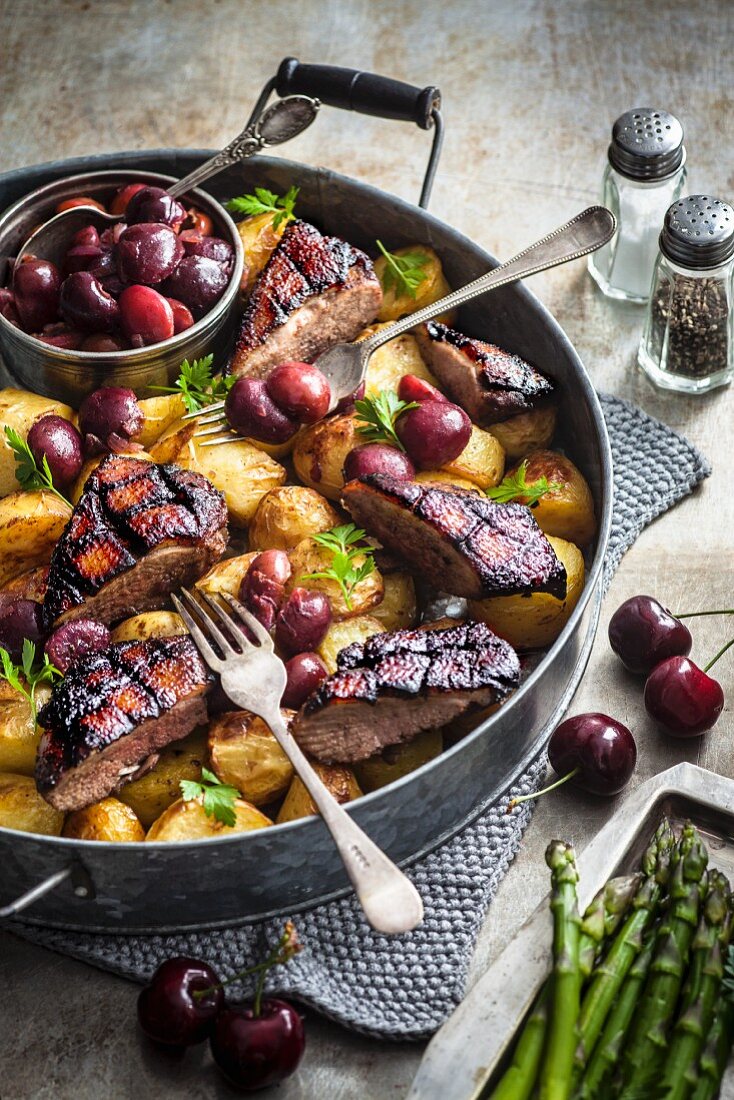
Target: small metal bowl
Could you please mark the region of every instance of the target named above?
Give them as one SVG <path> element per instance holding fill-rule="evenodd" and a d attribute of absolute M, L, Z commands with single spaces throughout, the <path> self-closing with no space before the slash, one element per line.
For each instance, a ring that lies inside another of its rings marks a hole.
<path fill-rule="evenodd" d="M 88 393 L 103 385 L 131 387 L 139 396 L 145 396 L 149 387 L 170 385 L 178 375 L 181 362 L 225 349 L 232 331 L 244 261 L 243 246 L 234 223 L 222 205 L 204 191 L 195 188 L 190 195 L 196 206 L 212 218 L 216 234 L 229 241 L 234 248 L 235 260 L 230 282 L 216 305 L 189 329 L 151 347 L 107 353 L 66 350 L 49 345 L 22 331 L 0 315 L 0 350 L 8 370 L 22 386 L 37 393 L 63 400 L 76 408 Z M 174 182 L 174 177 L 132 170 L 119 170 L 82 174 L 55 181 L 28 194 L 8 208 L 0 218 L 0 286 L 6 285 L 8 278 L 8 262 L 18 251 L 33 229 L 53 215 L 56 204 L 68 198 L 83 195 L 99 199 L 109 199 L 118 188 L 127 183 L 140 181 L 164 187 Z"/>

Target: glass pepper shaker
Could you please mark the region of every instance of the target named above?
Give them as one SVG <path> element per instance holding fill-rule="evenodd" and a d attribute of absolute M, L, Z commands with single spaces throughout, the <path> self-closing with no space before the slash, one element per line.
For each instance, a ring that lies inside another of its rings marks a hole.
<path fill-rule="evenodd" d="M 655 269 L 645 326 L 638 354 L 639 365 L 658 386 L 690 393 L 700 393 L 730 382 L 734 374 L 734 208 L 722 200 L 703 195 L 695 195 L 677 201 L 667 210 L 659 240 L 659 254 Z"/>
<path fill-rule="evenodd" d="M 647 303 L 657 253 L 659 232 L 666 209 L 682 194 L 686 176 L 682 125 L 672 114 L 658 109 L 642 107 L 627 111 L 615 121 L 602 183 L 602 203 L 614 212 L 619 227 L 610 242 L 590 256 L 588 263 L 590 272 L 606 296 L 638 303 Z"/>

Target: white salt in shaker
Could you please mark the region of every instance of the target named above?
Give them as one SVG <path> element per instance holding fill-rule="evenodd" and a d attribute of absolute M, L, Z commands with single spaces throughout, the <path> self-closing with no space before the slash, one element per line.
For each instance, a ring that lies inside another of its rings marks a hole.
<path fill-rule="evenodd" d="M 686 177 L 682 125 L 671 113 L 652 108 L 643 107 L 633 109 L 620 116 L 614 124 L 602 184 L 602 203 L 614 212 L 618 225 L 617 231 L 609 243 L 590 256 L 588 264 L 590 272 L 604 293 L 613 298 L 642 303 L 648 300 L 658 248 L 658 238 L 666 211 L 682 193 Z"/>

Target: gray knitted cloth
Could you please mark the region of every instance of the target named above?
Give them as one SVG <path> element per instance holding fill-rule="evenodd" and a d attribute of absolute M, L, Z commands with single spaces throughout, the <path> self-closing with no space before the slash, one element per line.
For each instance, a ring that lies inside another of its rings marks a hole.
<path fill-rule="evenodd" d="M 425 902 L 425 920 L 417 931 L 394 939 L 373 933 L 366 924 L 352 896 L 293 917 L 305 950 L 287 966 L 271 972 L 269 990 L 301 1001 L 344 1025 L 371 1036 L 401 1040 L 427 1038 L 461 1001 L 474 944 L 491 899 L 517 850 L 532 812 L 532 802 L 510 816 L 505 814 L 506 798 L 441 848 L 411 867 L 410 873 Z M 607 584 L 626 549 L 648 523 L 692 490 L 711 471 L 706 461 L 684 438 L 617 397 L 601 397 L 614 455 L 614 519 L 606 567 Z M 164 958 L 181 954 L 207 959 L 222 976 L 230 976 L 260 960 L 282 932 L 283 920 L 207 933 L 133 937 L 59 932 L 13 922 L 12 930 L 32 941 L 132 979 L 145 980 Z M 521 777 L 511 795 L 537 791 L 546 771 L 544 755 Z M 230 987 L 227 995 L 236 1001 L 252 994 L 250 981 Z"/>

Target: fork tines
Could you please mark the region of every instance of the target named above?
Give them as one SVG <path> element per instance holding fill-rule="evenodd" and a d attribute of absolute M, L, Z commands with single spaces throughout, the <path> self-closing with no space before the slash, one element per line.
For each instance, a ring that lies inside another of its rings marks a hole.
<path fill-rule="evenodd" d="M 237 600 L 228 593 L 219 594 L 228 604 L 233 614 L 228 614 L 218 601 L 208 593 L 198 590 L 196 596 L 184 587 L 180 598 L 172 594 L 172 601 L 205 660 L 214 670 L 220 670 L 226 661 L 245 654 L 254 644 L 238 624 L 237 619 L 250 631 L 260 646 L 273 650 L 272 638 L 259 621 Z M 216 644 L 220 652 L 216 652 L 212 642 Z"/>
<path fill-rule="evenodd" d="M 208 414 L 216 413 L 218 417 L 223 416 L 223 412 L 225 403 L 222 401 L 207 406 L 203 409 L 198 410 L 184 414 L 182 419 L 186 420 L 193 419 L 200 419 L 200 422 L 208 422 L 212 417 Z"/>

